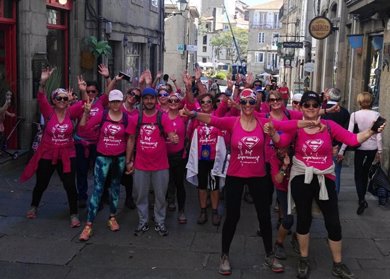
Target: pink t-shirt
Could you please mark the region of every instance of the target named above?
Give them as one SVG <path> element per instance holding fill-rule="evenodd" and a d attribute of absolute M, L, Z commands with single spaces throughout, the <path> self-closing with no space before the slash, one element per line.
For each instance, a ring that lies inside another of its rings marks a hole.
<path fill-rule="evenodd" d="M 102 121 L 104 113 L 105 112 L 101 111 L 95 117 L 88 120 L 86 126 L 80 126 L 81 131 L 87 130 L 97 126 L 99 127 L 99 138 L 97 144 L 97 152 L 106 156 L 112 156 L 123 155 L 126 150 L 126 144 L 127 140 L 125 124 L 123 118 L 119 121 L 113 121 L 110 117 L 109 113 L 107 113 L 106 119 Z M 130 125 L 131 118 L 128 118 L 128 125 Z"/>
<path fill-rule="evenodd" d="M 140 128 L 138 137 L 136 140 L 136 153 L 134 165 L 135 169 L 146 171 L 164 170 L 169 168 L 165 136 L 161 135 L 160 130 L 157 124 L 157 112 L 151 116 L 147 115 L 143 112 L 142 123 Z M 164 129 L 164 133 L 167 134 L 174 131 L 170 120 L 168 119 L 167 114 L 162 113 L 161 123 Z M 127 132 L 131 135 L 136 135 L 136 128 L 138 120 L 138 116 L 137 116 L 129 122 Z"/>
<path fill-rule="evenodd" d="M 280 87 L 278 90 L 278 91 L 281 95 L 283 100 L 288 100 L 289 98 L 289 88 L 287 87 Z"/>
<path fill-rule="evenodd" d="M 97 125 L 88 129 L 81 129 L 77 126 L 75 135 L 75 139 L 78 140 L 97 141 L 99 137 L 99 124 L 101 123 L 97 123 Z M 91 109 L 89 115 L 88 121 L 98 116 L 104 109 L 104 103 L 106 103 L 107 95 L 103 95 L 98 98 L 96 98 L 92 104 Z M 78 120 L 80 120 L 82 116 L 83 110 L 83 106 L 85 102 L 81 100 L 69 108 L 72 112 L 72 110 L 78 111 L 78 115 L 77 116 Z"/>
<path fill-rule="evenodd" d="M 271 157 L 270 159 L 271 175 L 273 183 L 276 189 L 282 191 L 287 192 L 288 188 L 289 174 L 289 168 L 286 172 L 286 176 L 284 176 L 282 183 L 279 183 L 275 180 L 275 176 L 278 174 L 283 163 L 278 157 L 276 153 L 276 151 Z"/>
<path fill-rule="evenodd" d="M 304 162 L 306 166 L 311 166 L 320 170 L 328 169 L 333 163 L 333 155 L 332 138 L 351 146 L 355 146 L 359 144 L 357 140 L 357 135 L 350 132 L 331 120 L 320 120 L 324 124 L 328 123 L 328 128 L 319 133 L 313 134 L 308 134 L 302 129 L 298 129 L 297 136 L 293 132 L 292 139 L 296 138 L 295 149 L 295 154 L 296 158 Z M 334 176 L 326 175 L 328 177 L 334 180 Z M 328 129 L 329 127 L 330 133 L 329 135 Z"/>
<path fill-rule="evenodd" d="M 183 150 L 184 149 L 184 145 L 186 130 L 186 124 L 189 118 L 185 117 L 177 116 L 173 119 L 170 119 L 168 114 L 168 117 L 172 124 L 173 130 L 179 137 L 179 142 L 176 144 L 171 143 L 168 139 L 167 143 L 166 141 L 167 145 L 168 154 L 174 154 L 179 152 Z"/>
<path fill-rule="evenodd" d="M 226 175 L 240 177 L 261 177 L 266 175 L 264 155 L 265 150 L 264 143 L 263 125 L 270 120 L 266 119 L 258 119 L 258 122 L 254 130 L 248 132 L 243 129 L 240 122 L 240 117 L 228 117 L 220 118 L 212 116 L 210 124 L 219 128 L 224 129 L 231 133 L 231 152 L 228 170 Z M 287 128 L 294 129 L 297 125 L 297 121 L 290 121 L 285 124 Z M 283 121 L 275 121 L 274 123 L 275 127 L 279 127 L 279 125 Z"/>

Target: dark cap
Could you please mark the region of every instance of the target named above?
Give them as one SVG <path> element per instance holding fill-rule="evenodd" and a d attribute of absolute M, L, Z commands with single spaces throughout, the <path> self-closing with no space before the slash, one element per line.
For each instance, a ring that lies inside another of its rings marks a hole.
<path fill-rule="evenodd" d="M 149 95 L 156 97 L 157 95 L 157 94 L 156 90 L 150 87 L 145 88 L 142 92 L 142 97 Z"/>
<path fill-rule="evenodd" d="M 319 95 L 316 92 L 312 91 L 307 91 L 302 95 L 300 103 L 301 105 L 306 102 L 310 100 L 314 100 L 315 101 L 319 104 L 321 104 L 321 99 Z"/>

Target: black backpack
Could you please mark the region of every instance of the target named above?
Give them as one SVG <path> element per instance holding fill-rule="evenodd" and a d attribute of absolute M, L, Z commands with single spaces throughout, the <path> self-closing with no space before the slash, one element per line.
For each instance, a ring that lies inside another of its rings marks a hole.
<path fill-rule="evenodd" d="M 157 111 L 157 115 L 156 122 L 154 123 L 143 123 L 143 111 L 141 110 L 138 115 L 138 118 L 136 128 L 136 138 L 138 138 L 140 129 L 142 125 L 149 124 L 153 124 L 158 126 L 160 133 L 160 134 L 163 138 L 165 134 L 164 131 L 162 124 L 162 116 L 163 112 L 159 110 Z"/>
<path fill-rule="evenodd" d="M 108 121 L 112 123 L 118 123 L 118 122 L 107 119 L 108 113 L 108 109 L 105 109 L 103 112 L 103 116 L 101 121 L 100 123 L 100 127 L 102 127 L 103 123 Z M 122 118 L 120 123 L 124 125 L 125 129 L 127 128 L 128 124 L 128 114 L 126 112 L 122 112 Z"/>

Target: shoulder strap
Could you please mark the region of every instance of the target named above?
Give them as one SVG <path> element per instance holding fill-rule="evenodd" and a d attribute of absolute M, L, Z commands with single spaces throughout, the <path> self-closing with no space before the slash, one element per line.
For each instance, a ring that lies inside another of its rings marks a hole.
<path fill-rule="evenodd" d="M 270 113 L 268 111 L 265 116 L 265 118 L 270 118 Z"/>
<path fill-rule="evenodd" d="M 104 122 L 106 122 L 108 114 L 108 109 L 105 109 L 103 112 L 103 116 L 100 123 L 100 128 L 102 126 Z"/>
<path fill-rule="evenodd" d="M 288 119 L 289 120 L 291 120 L 291 116 L 289 111 L 287 110 L 289 109 L 285 109 L 284 112 L 284 113 Z"/>
<path fill-rule="evenodd" d="M 162 135 L 164 134 L 164 130 L 162 124 L 162 111 L 158 110 L 157 115 L 157 124 L 160 131 L 161 136 Z"/>
<path fill-rule="evenodd" d="M 136 128 L 136 131 L 135 138 L 138 138 L 140 129 L 142 124 L 143 112 L 142 108 L 139 112 L 138 117 Z"/>
<path fill-rule="evenodd" d="M 123 112 L 122 115 L 122 122 L 125 128 L 126 129 L 128 125 L 128 116 L 127 112 Z"/>

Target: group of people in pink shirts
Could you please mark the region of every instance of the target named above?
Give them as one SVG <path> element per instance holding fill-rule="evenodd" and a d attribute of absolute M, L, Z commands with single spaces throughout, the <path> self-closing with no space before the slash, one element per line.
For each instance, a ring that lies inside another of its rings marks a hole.
<path fill-rule="evenodd" d="M 354 278 L 353 274 L 342 260 L 342 238 L 335 185 L 332 139 L 354 147 L 383 130 L 386 124 L 374 126 L 357 134 L 352 133 L 330 120 L 321 120 L 320 116 L 338 108 L 322 109 L 320 95 L 312 91 L 305 92 L 302 96 L 297 111 L 287 109 L 281 92 L 271 90 L 264 99 L 251 73 L 246 77 L 237 76 L 235 82 L 229 79 L 227 91 L 216 97 L 201 84 L 201 70 L 195 70 L 195 76 L 183 75 L 185 89 L 180 90 L 164 83 L 159 84 L 153 81 L 149 71 L 144 72 L 140 78 L 141 88 L 131 88 L 124 94 L 114 86 L 124 77 L 119 75 L 110 80 L 108 69 L 103 65 L 99 65 L 99 73 L 107 79 L 106 93 L 97 99 L 97 92 L 88 92 L 88 86 L 83 79 L 79 78 L 79 87 L 84 95 L 83 100 L 69 106 L 69 94 L 63 89 L 57 89 L 51 95 L 52 106 L 48 101 L 44 92 L 44 87 L 53 70 L 47 68 L 42 71 L 38 100 L 46 125 L 41 143 L 22 176 L 22 180 L 29 179 L 35 171 L 37 179 L 30 210 L 26 213 L 28 218 L 36 218 L 40 200 L 54 170 L 58 171 L 67 193 L 69 203 L 71 227 L 80 227 L 77 203 L 86 198 L 80 195 L 80 187 L 76 187 L 76 153 L 75 142 L 79 145 L 77 155 L 87 159 L 91 152 L 96 152 L 94 168 L 94 187 L 89 199 L 87 220 L 79 238 L 84 242 L 92 236 L 94 218 L 98 211 L 105 184 L 109 181 L 109 193 L 110 211 L 107 224 L 111 231 L 117 231 L 120 227 L 116 219 L 121 182 L 126 184 L 127 200 L 133 199 L 140 219 L 133 233 L 138 237 L 149 230 L 149 194 L 152 187 L 154 195 L 153 215 L 155 231 L 164 237 L 169 233 L 165 223 L 167 207 L 167 192 L 176 196 L 178 208 L 177 220 L 181 224 L 186 224 L 185 205 L 186 196 L 184 179 L 197 187 L 199 202 L 199 216 L 196 223 L 203 225 L 208 221 L 208 197 L 211 205 L 211 223 L 217 227 L 222 223 L 222 241 L 219 274 L 230 275 L 232 271 L 230 248 L 240 216 L 242 195 L 246 187 L 253 199 L 265 253 L 264 264 L 276 273 L 283 272 L 285 255 L 284 242 L 294 222 L 292 212 L 295 207 L 297 218 L 295 236 L 299 245 L 298 278 L 308 278 L 310 271 L 309 245 L 312 216 L 312 202 L 316 202 L 324 217 L 333 264 L 331 270 L 333 275 L 340 278 Z M 272 239 L 271 207 L 274 188 L 278 199 L 281 221 L 275 243 Z M 224 216 L 220 216 L 219 205 L 222 192 L 225 210 Z"/>

